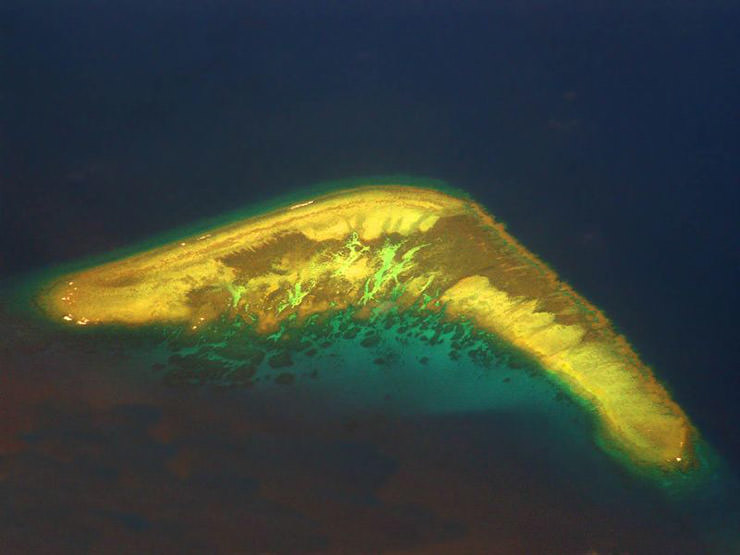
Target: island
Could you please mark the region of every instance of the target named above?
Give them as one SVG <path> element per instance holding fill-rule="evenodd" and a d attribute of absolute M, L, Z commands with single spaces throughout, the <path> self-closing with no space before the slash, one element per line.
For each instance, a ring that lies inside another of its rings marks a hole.
<path fill-rule="evenodd" d="M 326 193 L 249 217 L 145 251 L 54 278 L 43 287 L 36 298 L 47 317 L 70 327 L 180 325 L 194 335 L 218 319 L 245 316 L 258 334 L 274 334 L 287 319 L 299 323 L 332 311 L 353 307 L 353 318 L 361 320 L 390 305 L 406 311 L 413 307 L 442 312 L 446 321 L 466 320 L 529 357 L 569 395 L 593 412 L 598 443 L 608 451 L 639 466 L 667 471 L 683 471 L 696 464 L 695 441 L 697 433 L 684 412 L 601 311 L 558 278 L 554 271 L 512 237 L 481 205 L 461 194 L 411 185 L 368 185 Z"/>

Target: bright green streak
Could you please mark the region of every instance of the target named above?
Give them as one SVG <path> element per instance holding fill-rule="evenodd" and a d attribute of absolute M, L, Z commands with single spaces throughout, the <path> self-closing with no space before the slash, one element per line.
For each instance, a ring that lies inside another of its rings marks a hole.
<path fill-rule="evenodd" d="M 346 272 L 365 252 L 369 250 L 369 247 L 362 244 L 360 240 L 357 232 L 353 232 L 344 246 L 349 252 L 345 255 L 338 253 L 334 255 L 334 261 L 340 265 L 333 273 L 333 277 L 343 276 Z"/>
<path fill-rule="evenodd" d="M 247 292 L 247 287 L 244 285 L 234 285 L 230 283 L 226 283 L 225 287 L 232 296 L 232 307 L 236 308 L 243 294 Z"/>
<path fill-rule="evenodd" d="M 410 269 L 414 266 L 413 259 L 414 254 L 427 245 L 419 245 L 410 249 L 403 254 L 400 261 L 395 262 L 396 253 L 403 243 L 395 244 L 387 241 L 379 252 L 380 268 L 365 283 L 363 295 L 360 300 L 360 304 L 366 304 L 375 299 L 375 297 L 389 282 L 394 281 L 396 285 L 400 285 L 398 277 L 402 273 Z"/>
<path fill-rule="evenodd" d="M 278 314 L 288 307 L 294 308 L 299 305 L 315 285 L 313 282 L 304 292 L 301 281 L 298 281 L 294 286 L 294 290 L 288 290 L 288 298 L 280 303 L 277 308 Z"/>

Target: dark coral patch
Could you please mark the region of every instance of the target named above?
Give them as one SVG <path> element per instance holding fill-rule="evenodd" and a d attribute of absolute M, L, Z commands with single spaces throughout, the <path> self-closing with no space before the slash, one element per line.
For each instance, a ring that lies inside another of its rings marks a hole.
<path fill-rule="evenodd" d="M 287 373 L 282 373 L 278 375 L 275 379 L 275 383 L 282 385 L 290 385 L 294 383 L 295 379 L 295 375 L 285 372 Z"/>
<path fill-rule="evenodd" d="M 269 365 L 273 368 L 279 368 L 293 365 L 293 362 L 290 351 L 286 350 L 283 350 L 271 356 L 267 361 Z"/>

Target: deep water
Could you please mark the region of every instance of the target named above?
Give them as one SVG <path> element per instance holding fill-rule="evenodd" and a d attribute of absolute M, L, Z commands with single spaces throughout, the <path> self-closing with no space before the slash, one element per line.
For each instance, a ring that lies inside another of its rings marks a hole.
<path fill-rule="evenodd" d="M 325 2 L 102 2 L 95 0 L 4 1 L 0 11 L 0 279 L 9 284 L 0 295 L 0 521 L 4 552 L 172 552 L 349 552 L 622 553 L 731 553 L 738 545 L 737 473 L 740 468 L 738 303 L 740 178 L 737 100 L 740 95 L 740 8 L 734 2 L 623 2 L 613 6 L 583 2 Z M 363 327 L 346 320 L 334 331 L 292 330 L 285 342 L 255 340 L 220 345 L 169 329 L 100 330 L 69 334 L 31 316 L 16 283 L 30 284 L 31 274 L 149 241 L 151 237 L 286 195 L 299 195 L 326 181 L 396 174 L 443 181 L 467 192 L 614 322 L 688 413 L 708 445 L 714 470 L 697 489 L 677 493 L 636 476 L 594 444 L 588 409 L 575 404 L 535 368 L 494 347 L 454 349 L 452 335 L 433 345 L 419 324 Z"/>

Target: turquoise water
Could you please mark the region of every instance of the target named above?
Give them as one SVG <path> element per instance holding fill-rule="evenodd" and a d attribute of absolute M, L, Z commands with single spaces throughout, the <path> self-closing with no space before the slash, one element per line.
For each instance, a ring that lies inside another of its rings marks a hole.
<path fill-rule="evenodd" d="M 225 387 L 247 387 L 260 390 L 259 394 L 276 395 L 284 386 L 294 386 L 307 398 L 325 398 L 334 410 L 381 410 L 401 414 L 427 414 L 495 409 L 518 411 L 539 411 L 559 420 L 559 413 L 583 425 L 583 418 L 568 396 L 555 388 L 536 364 L 490 335 L 477 331 L 469 321 L 446 322 L 443 313 L 415 307 L 402 313 L 386 302 L 366 321 L 354 318 L 354 307 L 298 323 L 291 318 L 275 332 L 259 337 L 245 320 L 217 322 L 193 334 L 187 330 L 165 332 L 168 354 L 167 362 L 154 365 L 169 385 L 205 385 Z"/>
<path fill-rule="evenodd" d="M 732 525 L 739 513 L 731 493 L 738 490 L 738 483 L 706 443 L 699 444 L 701 467 L 687 473 L 644 473 L 629 467 L 629 461 L 612 458 L 597 445 L 594 409 L 587 403 L 576 400 L 531 359 L 491 334 L 479 331 L 467 320 L 448 321 L 442 311 L 431 311 L 420 302 L 402 312 L 388 299 L 366 320 L 355 318 L 355 307 L 311 317 L 302 323 L 292 316 L 271 334 L 258 335 L 250 318 L 224 319 L 194 333 L 183 329 L 163 329 L 166 339 L 156 350 L 159 362 L 153 364 L 154 375 L 170 387 L 228 389 L 245 403 L 255 402 L 263 410 L 274 410 L 286 418 L 310 422 L 319 427 L 339 420 L 351 427 L 372 417 L 403 421 L 421 421 L 450 418 L 491 418 L 510 430 L 491 432 L 491 448 L 495 450 L 500 435 L 521 434 L 519 441 L 535 447 L 531 457 L 539 455 L 557 481 L 588 483 L 582 494 L 597 505 L 615 503 L 628 508 L 652 500 L 675 519 L 691 527 L 708 549 L 733 550 L 738 539 Z"/>

